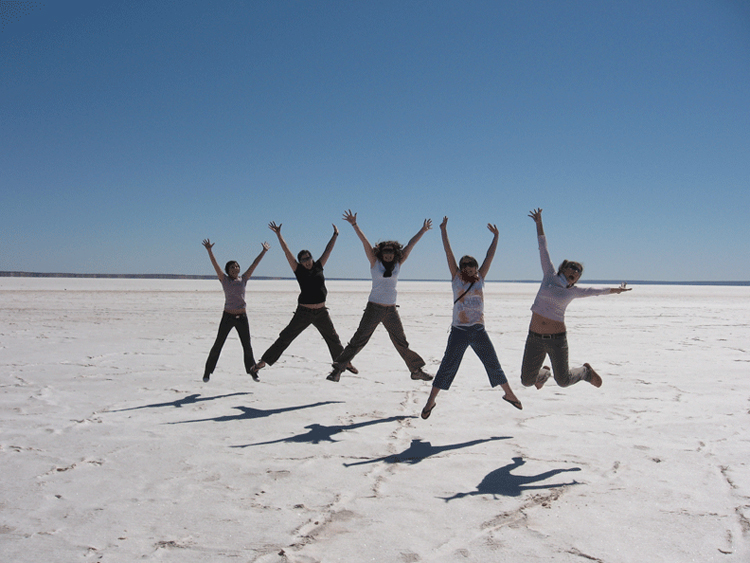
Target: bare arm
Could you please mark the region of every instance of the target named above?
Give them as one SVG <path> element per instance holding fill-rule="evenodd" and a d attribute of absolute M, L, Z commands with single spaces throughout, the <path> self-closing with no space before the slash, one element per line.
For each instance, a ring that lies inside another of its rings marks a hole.
<path fill-rule="evenodd" d="M 211 248 L 215 245 L 209 241 L 211 240 L 207 238 L 203 240 L 202 244 L 207 250 L 212 264 L 215 270 L 220 281 L 223 281 L 225 275 L 215 258 Z"/>
<path fill-rule="evenodd" d="M 479 273 L 483 279 L 485 279 L 489 270 L 495 254 L 498 242 L 499 234 L 499 230 L 496 225 L 488 224 L 487 227 L 493 234 L 493 239 L 489 247 L 484 261 L 479 269 Z"/>
<path fill-rule="evenodd" d="M 350 223 L 363 244 L 371 268 L 375 265 L 377 258 L 373 252 L 373 248 L 362 231 L 360 229 L 357 224 L 357 214 L 350 211 L 352 210 L 347 210 L 344 214 L 343 219 Z"/>
<path fill-rule="evenodd" d="M 269 228 L 276 233 L 279 243 L 293 272 L 295 271 L 299 264 L 296 260 L 294 256 L 291 252 L 286 243 L 281 233 L 281 228 L 282 224 L 277 224 L 273 221 L 269 223 Z"/>
<path fill-rule="evenodd" d="M 333 232 L 332 236 L 327 245 L 320 259 L 321 266 L 325 266 L 325 264 L 330 256 L 333 249 L 339 233 L 338 229 L 334 223 L 333 226 Z"/>
<path fill-rule="evenodd" d="M 542 218 L 542 208 L 537 208 L 529 213 L 529 217 L 533 219 L 536 224 L 537 232 L 537 236 L 543 236 L 545 235 L 543 227 Z"/>
<path fill-rule="evenodd" d="M 451 275 L 451 280 L 455 277 L 459 271 L 458 266 L 451 248 L 447 232 L 447 223 L 448 219 L 445 215 L 442 222 L 440 225 L 442 240 L 448 263 L 448 265 Z"/>
<path fill-rule="evenodd" d="M 416 244 L 427 231 L 431 229 L 432 223 L 431 219 L 425 219 L 422 227 L 415 236 L 411 239 L 403 250 L 402 255 L 400 261 L 401 264 L 406 261 L 413 248 Z"/>
<path fill-rule="evenodd" d="M 247 279 L 251 277 L 255 269 L 262 259 L 266 252 L 270 249 L 270 245 L 265 241 L 262 245 L 262 250 L 245 273 L 242 275 L 242 279 Z"/>

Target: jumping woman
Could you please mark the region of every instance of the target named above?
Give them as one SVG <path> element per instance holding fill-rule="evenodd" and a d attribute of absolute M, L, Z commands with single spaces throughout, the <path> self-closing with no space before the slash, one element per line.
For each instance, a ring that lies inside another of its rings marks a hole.
<path fill-rule="evenodd" d="M 564 318 L 565 310 L 572 300 L 577 298 L 619 293 L 630 290 L 623 286 L 618 288 L 581 288 L 576 285 L 581 276 L 583 268 L 579 262 L 564 260 L 556 271 L 549 256 L 542 220 L 542 208 L 529 212 L 536 225 L 542 270 L 544 275 L 541 285 L 531 309 L 532 315 L 523 358 L 521 381 L 524 386 L 534 385 L 540 390 L 551 374 L 549 367 L 543 367 L 545 357 L 549 355 L 555 380 L 560 387 L 567 387 L 582 380 L 587 381 L 597 388 L 602 385 L 602 379 L 587 362 L 575 369 L 569 369 L 568 346 Z"/>
<path fill-rule="evenodd" d="M 488 223 L 487 227 L 493 235 L 493 239 L 480 268 L 475 257 L 464 255 L 457 264 L 451 248 L 447 232 L 448 217 L 444 217 L 440 226 L 443 244 L 452 280 L 453 296 L 453 320 L 445 353 L 432 385 L 432 390 L 420 416 L 424 419 L 428 418 L 436 404 L 435 400 L 440 390 L 448 390 L 453 382 L 467 347 L 471 346 L 483 364 L 492 387 L 501 386 L 505 393 L 503 399 L 522 410 L 522 405 L 511 389 L 499 362 L 496 352 L 484 325 L 484 300 L 483 291 L 485 280 L 496 251 L 499 233 L 497 226 Z"/>
<path fill-rule="evenodd" d="M 334 361 L 344 349 L 326 307 L 327 289 L 325 285 L 324 267 L 333 249 L 339 233 L 337 227 L 333 224 L 333 234 L 319 259 L 315 262 L 309 250 L 301 250 L 295 259 L 281 233 L 281 225 L 271 221 L 269 227 L 277 236 L 281 247 L 295 276 L 300 287 L 298 306 L 289 324 L 282 330 L 277 339 L 262 356 L 261 361 L 254 366 L 250 373 L 257 374 L 258 370 L 268 365 L 273 365 L 298 335 L 311 325 L 317 329 L 327 344 L 331 356 Z M 346 369 L 354 373 L 359 372 L 349 363 Z"/>
<path fill-rule="evenodd" d="M 214 244 L 208 239 L 204 239 L 203 246 L 207 249 L 209 257 L 224 291 L 225 297 L 225 305 L 217 336 L 206 362 L 203 381 L 207 383 L 217 364 L 222 348 L 231 329 L 235 328 L 239 334 L 244 353 L 244 362 L 246 373 L 253 375 L 253 379 L 258 381 L 257 374 L 253 374 L 252 369 L 255 363 L 250 338 L 249 324 L 246 312 L 245 289 L 247 282 L 265 254 L 271 246 L 265 241 L 262 245 L 263 249 L 245 273 L 240 276 L 240 265 L 235 261 L 228 261 L 223 272 L 211 251 Z"/>
<path fill-rule="evenodd" d="M 357 224 L 357 215 L 349 210 L 344 213 L 343 218 L 351 224 L 362 243 L 369 263 L 372 280 L 372 287 L 364 313 L 358 328 L 345 349 L 335 360 L 332 371 L 326 379 L 338 383 L 341 373 L 345 370 L 352 360 L 365 346 L 380 323 L 385 327 L 394 346 L 408 367 L 412 379 L 429 381 L 433 378 L 422 370 L 425 362 L 418 354 L 410 349 L 407 341 L 396 305 L 397 292 L 396 288 L 401 265 L 405 262 L 415 245 L 431 227 L 431 219 L 426 219 L 418 233 L 404 247 L 396 241 L 384 241 L 372 246 Z"/>

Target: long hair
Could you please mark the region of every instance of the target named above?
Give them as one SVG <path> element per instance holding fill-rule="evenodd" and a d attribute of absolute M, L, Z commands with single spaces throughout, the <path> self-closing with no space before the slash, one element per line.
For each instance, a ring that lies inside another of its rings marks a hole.
<path fill-rule="evenodd" d="M 474 277 L 470 277 L 465 274 L 462 267 L 468 266 L 472 266 L 478 269 L 479 268 L 477 260 L 473 256 L 467 255 L 463 255 L 459 261 L 459 274 L 463 282 L 466 283 L 477 282 L 479 278 L 478 273 Z"/>
<path fill-rule="evenodd" d="M 373 247 L 373 253 L 378 260 L 382 263 L 385 269 L 383 276 L 386 277 L 391 277 L 396 264 L 399 263 L 403 255 L 403 246 L 396 241 L 381 241 Z M 394 258 L 392 262 L 383 262 L 383 248 L 393 248 L 394 252 Z"/>

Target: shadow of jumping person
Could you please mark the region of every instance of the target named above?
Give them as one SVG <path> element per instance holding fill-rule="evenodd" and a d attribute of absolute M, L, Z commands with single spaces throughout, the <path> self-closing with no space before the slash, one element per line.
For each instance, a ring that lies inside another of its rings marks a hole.
<path fill-rule="evenodd" d="M 477 486 L 475 491 L 464 493 L 457 493 L 451 497 L 440 497 L 447 502 L 459 498 L 478 495 L 492 495 L 494 499 L 499 495 L 509 497 L 519 497 L 525 490 L 551 489 L 581 484 L 576 481 L 565 483 L 542 485 L 531 485 L 548 479 L 563 472 L 581 471 L 578 467 L 567 469 L 555 469 L 533 476 L 524 476 L 514 475 L 510 472 L 527 463 L 520 457 L 514 457 L 512 463 L 490 472 Z"/>
<path fill-rule="evenodd" d="M 403 416 L 394 416 L 386 418 L 371 420 L 355 424 L 345 425 L 326 426 L 314 423 L 304 427 L 310 430 L 305 433 L 285 438 L 270 441 L 241 445 L 229 446 L 233 448 L 244 448 L 248 447 L 281 443 L 305 443 L 318 444 L 321 442 L 338 442 L 332 436 L 346 431 L 373 425 L 404 420 L 409 417 Z"/>
<path fill-rule="evenodd" d="M 251 407 L 237 406 L 232 408 L 240 411 L 239 414 L 200 419 L 171 422 L 166 424 L 183 424 L 201 422 L 232 422 L 242 420 L 261 418 L 283 413 L 326 405 L 339 403 L 341 401 L 325 401 L 304 405 L 273 409 L 258 409 Z"/>
<path fill-rule="evenodd" d="M 510 439 L 510 437 L 492 437 L 485 439 L 479 439 L 471 441 L 443 446 L 434 446 L 428 441 L 426 442 L 419 438 L 413 439 L 409 447 L 401 453 L 391 455 L 369 460 L 342 464 L 347 467 L 380 462 L 393 463 L 404 463 L 415 464 L 427 458 L 440 453 L 472 446 L 492 441 Z"/>
<path fill-rule="evenodd" d="M 241 395 L 248 395 L 248 392 L 237 392 L 229 394 L 218 395 L 207 397 L 201 397 L 201 394 L 192 394 L 170 402 L 156 403 L 126 408 L 109 410 L 105 412 L 121 412 L 149 408 L 158 408 L 171 407 L 180 408 L 187 405 L 192 405 L 201 402 L 215 400 L 223 398 Z"/>

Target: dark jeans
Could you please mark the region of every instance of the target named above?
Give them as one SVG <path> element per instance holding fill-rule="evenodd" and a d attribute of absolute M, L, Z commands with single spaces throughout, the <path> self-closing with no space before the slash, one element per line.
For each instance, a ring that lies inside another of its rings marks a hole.
<path fill-rule="evenodd" d="M 524 386 L 534 385 L 540 376 L 540 372 L 546 356 L 549 355 L 555 380 L 559 386 L 566 387 L 574 384 L 581 380 L 586 380 L 589 371 L 583 366 L 569 370 L 568 347 L 567 338 L 565 333 L 544 336 L 528 333 L 523 359 L 521 379 Z"/>
<path fill-rule="evenodd" d="M 449 390 L 466 350 L 470 345 L 482 362 L 489 378 L 492 387 L 507 383 L 507 379 L 501 367 L 494 347 L 483 325 L 478 324 L 471 326 L 452 327 L 444 355 L 432 386 L 444 390 Z"/>
<path fill-rule="evenodd" d="M 317 329 L 326 342 L 332 359 L 336 359 L 343 351 L 343 347 L 332 322 L 327 307 L 314 309 L 302 306 L 298 306 L 290 322 L 280 333 L 277 339 L 262 356 L 262 361 L 269 365 L 273 365 L 292 342 L 306 329 L 311 325 Z"/>
<path fill-rule="evenodd" d="M 250 340 L 250 335 L 248 319 L 246 314 L 236 315 L 224 312 L 219 327 L 216 339 L 208 357 L 205 368 L 205 374 L 212 374 L 218 361 L 222 348 L 231 329 L 235 328 L 239 335 L 244 352 L 244 362 L 246 373 L 250 373 L 250 370 L 255 363 Z"/>
<path fill-rule="evenodd" d="M 411 350 L 405 336 L 402 323 L 395 305 L 386 306 L 368 302 L 357 330 L 344 350 L 335 360 L 336 367 L 343 370 L 349 363 L 365 346 L 380 323 L 385 327 L 394 346 L 412 373 L 424 366 L 425 362 L 417 353 Z"/>

